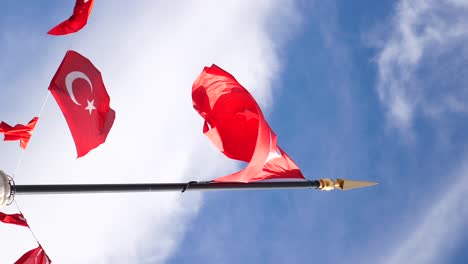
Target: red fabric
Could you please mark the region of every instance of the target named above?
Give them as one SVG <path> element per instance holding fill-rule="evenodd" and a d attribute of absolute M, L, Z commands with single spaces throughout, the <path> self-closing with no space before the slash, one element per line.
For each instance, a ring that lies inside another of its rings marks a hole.
<path fill-rule="evenodd" d="M 26 221 L 26 220 L 22 214 L 11 214 L 11 215 L 0 212 L 0 221 L 4 223 L 13 224 L 22 226 L 29 227 Z"/>
<path fill-rule="evenodd" d="M 50 264 L 52 263 L 48 256 L 47 256 L 45 252 L 40 245 L 38 247 L 27 252 L 19 259 L 13 264 Z"/>
<path fill-rule="evenodd" d="M 63 60 L 51 82 L 49 89 L 57 102 L 63 113 L 67 122 L 74 140 L 77 151 L 77 156 L 81 157 L 87 154 L 91 150 L 104 143 L 115 119 L 115 111 L 110 108 L 110 99 L 103 82 L 101 74 L 88 59 L 76 52 L 70 50 L 66 54 Z"/>
<path fill-rule="evenodd" d="M 203 71 L 194 82 L 192 88 L 192 97 L 194 109 L 205 119 L 203 131 L 208 138 L 214 143 L 216 147 L 228 157 L 237 160 L 249 162 L 247 166 L 239 172 L 215 179 L 216 182 L 248 182 L 271 179 L 303 179 L 304 177 L 297 166 L 284 151 L 277 146 L 277 140 L 276 136 L 267 123 L 256 101 L 246 89 L 240 85 L 234 77 L 216 65 L 205 67 Z"/>
<path fill-rule="evenodd" d="M 89 17 L 93 8 L 94 0 L 77 0 L 74 8 L 73 15 L 69 18 L 56 26 L 49 31 L 48 34 L 53 35 L 64 35 L 76 32 L 83 28 L 87 23 Z"/>
<path fill-rule="evenodd" d="M 14 141 L 19 140 L 20 142 L 20 147 L 24 149 L 26 149 L 27 146 L 29 142 L 33 131 L 37 123 L 38 119 L 38 117 L 34 117 L 27 125 L 17 124 L 13 127 L 8 124 L 4 122 L 0 122 L 0 133 L 4 133 L 4 141 Z"/>

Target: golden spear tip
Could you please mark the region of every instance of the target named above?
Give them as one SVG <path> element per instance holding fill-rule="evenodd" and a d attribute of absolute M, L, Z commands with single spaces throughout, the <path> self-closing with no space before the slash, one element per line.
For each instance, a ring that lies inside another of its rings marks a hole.
<path fill-rule="evenodd" d="M 379 183 L 375 182 L 361 181 L 354 180 L 336 179 L 338 180 L 334 181 L 331 179 L 321 179 L 319 180 L 320 184 L 319 189 L 327 191 L 332 190 L 336 188 L 342 190 L 347 190 L 364 187 L 373 186 Z"/>

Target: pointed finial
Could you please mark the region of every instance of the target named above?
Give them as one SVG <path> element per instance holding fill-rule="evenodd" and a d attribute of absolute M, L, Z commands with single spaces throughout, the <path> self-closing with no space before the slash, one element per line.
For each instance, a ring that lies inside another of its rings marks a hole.
<path fill-rule="evenodd" d="M 332 190 L 336 188 L 342 190 L 347 190 L 364 187 L 372 186 L 378 184 L 377 182 L 359 181 L 354 180 L 336 179 L 338 180 L 334 181 L 331 179 L 319 179 L 320 185 L 318 189 L 326 191 L 328 191 Z"/>

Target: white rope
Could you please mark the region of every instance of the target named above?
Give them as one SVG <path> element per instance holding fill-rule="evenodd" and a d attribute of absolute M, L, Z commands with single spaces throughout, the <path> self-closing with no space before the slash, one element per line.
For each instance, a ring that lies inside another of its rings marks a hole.
<path fill-rule="evenodd" d="M 47 93 L 47 94 L 44 100 L 39 112 L 38 116 L 39 118 L 42 113 L 50 97 L 50 93 L 51 94 L 48 90 Z"/>
<path fill-rule="evenodd" d="M 16 167 L 11 177 L 14 179 L 24 159 L 25 153 L 26 153 L 26 149 L 24 149 L 21 153 L 18 159 Z M 37 116 L 40 117 L 50 97 L 50 93 L 51 92 L 47 91 L 47 94 L 43 102 L 39 112 Z M 32 132 L 31 130 L 31 140 L 32 138 L 33 133 L 34 135 L 35 128 Z"/>
<path fill-rule="evenodd" d="M 27 219 L 25 217 L 18 204 L 16 200 L 17 199 L 13 200 L 14 203 L 18 211 L 23 217 L 25 219 L 26 219 L 26 222 L 28 226 L 28 228 L 33 237 L 38 244 L 39 245 L 41 245 L 32 229 L 29 225 L 29 223 L 27 223 Z"/>

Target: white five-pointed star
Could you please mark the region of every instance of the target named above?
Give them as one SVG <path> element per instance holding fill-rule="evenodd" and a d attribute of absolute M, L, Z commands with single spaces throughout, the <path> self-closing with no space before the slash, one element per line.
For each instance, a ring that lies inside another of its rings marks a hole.
<path fill-rule="evenodd" d="M 88 103 L 87 107 L 84 109 L 88 110 L 90 115 L 92 114 L 92 111 L 96 109 L 94 105 L 94 100 L 89 101 L 88 99 L 87 102 Z"/>

